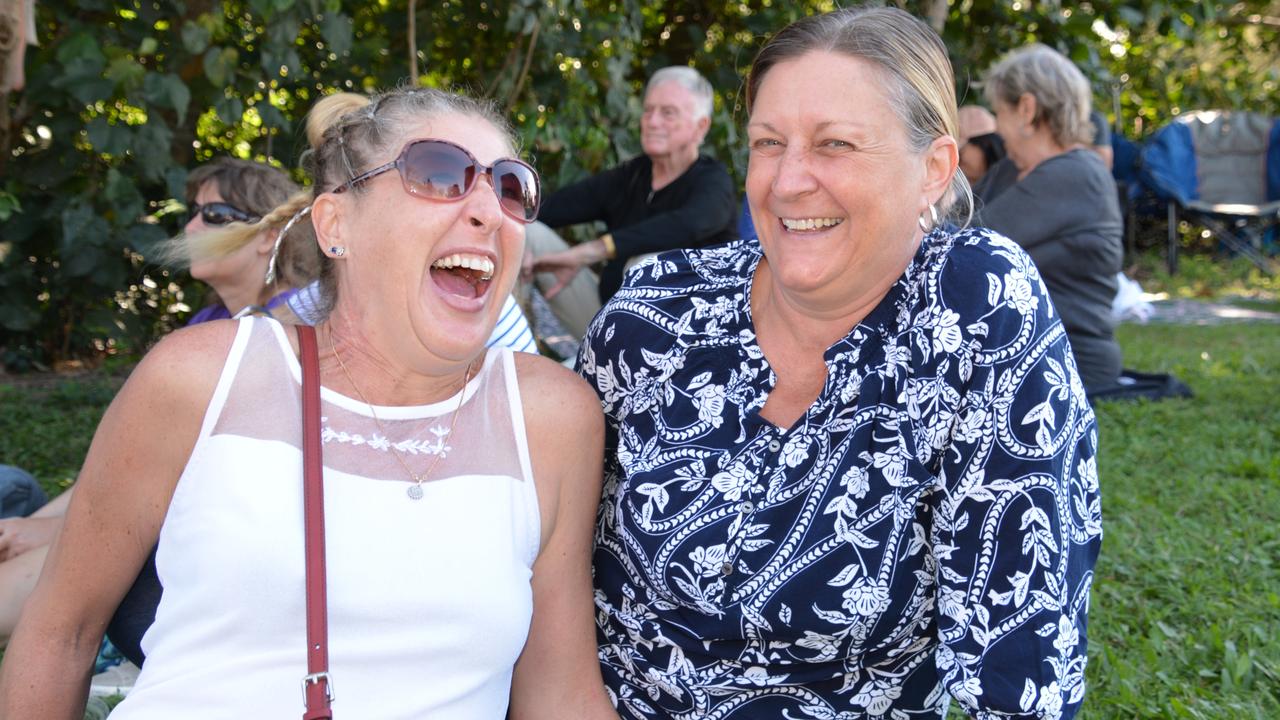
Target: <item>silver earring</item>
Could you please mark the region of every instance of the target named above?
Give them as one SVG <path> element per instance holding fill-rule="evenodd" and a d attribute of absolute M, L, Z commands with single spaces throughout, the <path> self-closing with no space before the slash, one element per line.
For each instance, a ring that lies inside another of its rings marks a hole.
<path fill-rule="evenodd" d="M 341 246 L 335 246 L 330 246 L 330 252 L 333 256 L 338 257 L 342 257 L 345 253 L 345 248 Z"/>
<path fill-rule="evenodd" d="M 272 253 L 270 257 L 264 283 L 269 286 L 275 282 L 277 273 L 277 261 L 282 243 L 286 235 L 298 220 L 310 213 L 311 209 L 310 204 L 294 214 L 278 234 L 275 240 Z"/>
<path fill-rule="evenodd" d="M 939 217 L 937 209 L 934 204 L 928 204 L 928 209 L 930 218 L 927 222 L 923 211 L 918 217 L 918 224 L 922 231 L 928 233 L 938 225 Z"/>

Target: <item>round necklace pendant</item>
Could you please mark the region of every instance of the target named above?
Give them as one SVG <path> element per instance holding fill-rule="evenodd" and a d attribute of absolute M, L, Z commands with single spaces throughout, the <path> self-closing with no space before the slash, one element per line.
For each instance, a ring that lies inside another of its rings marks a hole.
<path fill-rule="evenodd" d="M 408 487 L 406 492 L 409 498 L 413 500 L 419 500 L 423 498 L 424 492 L 420 484 L 413 484 Z"/>

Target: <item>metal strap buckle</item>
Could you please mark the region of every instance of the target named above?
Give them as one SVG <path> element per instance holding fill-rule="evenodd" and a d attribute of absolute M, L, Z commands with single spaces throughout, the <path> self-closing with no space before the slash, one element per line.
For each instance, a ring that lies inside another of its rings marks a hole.
<path fill-rule="evenodd" d="M 325 684 L 325 693 L 328 701 L 332 703 L 335 698 L 334 687 L 332 679 L 328 672 L 320 672 L 306 675 L 302 680 L 302 689 L 304 701 L 304 708 L 306 705 L 306 694 L 308 685 L 315 684 L 323 681 Z"/>

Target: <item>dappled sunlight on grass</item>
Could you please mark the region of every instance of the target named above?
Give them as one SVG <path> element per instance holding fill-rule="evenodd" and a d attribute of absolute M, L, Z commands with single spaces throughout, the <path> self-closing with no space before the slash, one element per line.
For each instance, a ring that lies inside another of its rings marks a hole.
<path fill-rule="evenodd" d="M 1179 256 L 1179 270 L 1177 274 L 1169 275 L 1163 252 L 1148 251 L 1139 255 L 1126 270 L 1148 293 L 1164 293 L 1173 298 L 1192 298 L 1221 300 L 1240 299 L 1254 301 L 1251 305 L 1257 309 L 1280 311 L 1280 274 L 1267 275 L 1242 257 L 1223 257 L 1206 254 L 1184 254 Z M 1276 269 L 1280 272 L 1280 263 L 1275 263 Z"/>

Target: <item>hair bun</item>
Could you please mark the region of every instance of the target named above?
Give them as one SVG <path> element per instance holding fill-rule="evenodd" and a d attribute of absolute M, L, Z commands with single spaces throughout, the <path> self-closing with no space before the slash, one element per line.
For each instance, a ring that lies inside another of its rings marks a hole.
<path fill-rule="evenodd" d="M 342 92 L 329 95 L 317 101 L 309 113 L 306 124 L 307 139 L 311 148 L 315 149 L 321 146 L 325 132 L 344 116 L 368 106 L 371 102 L 368 97 L 357 93 Z"/>

